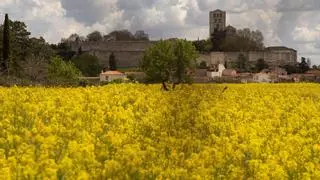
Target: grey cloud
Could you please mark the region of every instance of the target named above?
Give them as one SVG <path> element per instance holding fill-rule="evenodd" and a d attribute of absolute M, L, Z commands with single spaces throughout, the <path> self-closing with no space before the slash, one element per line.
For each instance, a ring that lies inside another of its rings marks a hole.
<path fill-rule="evenodd" d="M 94 4 L 92 0 L 76 0 L 76 2 L 71 0 L 61 0 L 61 3 L 66 12 L 67 17 L 71 17 L 78 21 L 87 25 L 91 25 L 95 23 L 103 20 L 108 13 L 108 12 L 111 8 L 104 5 L 102 5 L 98 6 Z"/>
<path fill-rule="evenodd" d="M 280 12 L 295 12 L 308 11 L 312 11 L 319 10 L 320 8 L 320 1 L 318 0 L 302 0 L 304 1 L 296 0 L 281 0 L 277 5 L 277 10 Z"/>
<path fill-rule="evenodd" d="M 106 33 L 116 29 L 128 28 L 132 32 L 142 29 L 149 33 L 152 39 L 164 38 L 177 36 L 178 37 L 207 38 L 208 21 L 209 11 L 217 9 L 221 9 L 227 11 L 227 23 L 239 28 L 248 27 L 252 29 L 258 29 L 263 32 L 268 45 L 281 45 L 293 47 L 299 51 L 306 53 L 308 52 L 313 53 L 316 49 L 320 49 L 320 31 L 319 34 L 319 39 L 311 40 L 309 35 L 302 35 L 296 38 L 295 30 L 299 27 L 303 27 L 307 26 L 307 29 L 317 33 L 316 28 L 320 28 L 320 0 L 213 0 L 42 0 L 40 4 L 52 4 L 52 2 L 60 2 L 66 14 L 52 18 L 52 14 L 47 15 L 47 17 L 35 17 L 28 19 L 27 17 L 32 16 L 32 8 L 40 8 L 48 6 L 41 6 L 33 0 L 21 0 L 19 1 L 14 1 L 5 6 L 0 4 L 0 12 L 10 12 L 12 18 L 25 21 L 32 33 L 38 35 L 47 34 L 49 38 L 58 40 L 66 34 L 80 32 L 84 35 L 88 32 L 96 29 Z"/>

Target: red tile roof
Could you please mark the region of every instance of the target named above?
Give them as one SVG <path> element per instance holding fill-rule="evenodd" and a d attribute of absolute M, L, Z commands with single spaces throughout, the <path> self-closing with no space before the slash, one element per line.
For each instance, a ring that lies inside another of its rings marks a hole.
<path fill-rule="evenodd" d="M 122 75 L 124 74 L 118 71 L 105 71 L 107 72 L 103 72 L 100 74 L 105 75 Z"/>

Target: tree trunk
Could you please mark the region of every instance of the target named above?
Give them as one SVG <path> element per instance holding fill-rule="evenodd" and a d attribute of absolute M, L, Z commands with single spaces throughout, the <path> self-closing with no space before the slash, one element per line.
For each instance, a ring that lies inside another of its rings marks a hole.
<path fill-rule="evenodd" d="M 178 85 L 180 84 L 178 83 L 173 83 L 173 85 L 172 89 L 174 90 L 177 84 Z"/>
<path fill-rule="evenodd" d="M 164 80 L 162 83 L 162 87 L 165 91 L 169 91 L 169 90 Z"/>

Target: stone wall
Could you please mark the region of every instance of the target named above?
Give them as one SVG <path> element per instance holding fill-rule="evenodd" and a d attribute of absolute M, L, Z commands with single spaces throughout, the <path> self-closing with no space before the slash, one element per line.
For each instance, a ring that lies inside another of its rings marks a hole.
<path fill-rule="evenodd" d="M 81 47 L 82 51 L 97 56 L 99 60 L 99 63 L 104 67 L 108 67 L 109 63 L 109 57 L 111 53 L 114 53 L 115 57 L 117 61 L 117 66 L 120 67 L 137 67 L 142 59 L 144 53 L 146 49 L 152 46 L 155 42 L 156 41 L 110 41 L 108 42 L 87 42 L 80 44 L 76 44 L 76 43 L 71 46 L 72 50 L 77 52 L 80 47 Z"/>
<path fill-rule="evenodd" d="M 207 56 L 206 58 L 202 57 L 201 56 L 201 60 L 206 60 L 206 61 L 208 65 L 212 64 L 215 65 L 220 63 L 224 64 L 227 60 L 228 67 L 229 66 L 233 64 L 238 61 L 238 58 L 240 54 L 242 54 L 248 59 L 249 63 L 255 63 L 260 59 L 264 59 L 267 64 L 272 67 L 276 67 L 282 65 L 290 64 L 293 65 L 297 63 L 297 52 L 293 50 L 288 50 L 274 51 L 267 50 L 263 51 L 259 51 L 241 52 L 210 52 L 212 53 L 205 55 L 201 55 L 203 56 Z"/>
<path fill-rule="evenodd" d="M 107 42 L 87 42 L 80 44 L 72 43 L 72 50 L 77 52 L 81 46 L 83 52 L 88 52 L 93 55 L 97 56 L 100 62 L 103 67 L 108 67 L 109 61 L 109 57 L 112 52 L 114 53 L 116 58 L 118 67 L 137 67 L 142 59 L 145 51 L 154 44 L 157 42 L 155 41 L 111 41 Z M 249 62 L 254 63 L 259 59 L 263 59 L 271 66 L 277 66 L 287 64 L 293 64 L 297 63 L 297 51 L 289 48 L 283 47 L 270 47 L 263 51 L 237 52 L 213 52 L 205 54 L 201 54 L 197 61 L 199 63 L 203 61 L 207 62 L 207 65 L 222 63 L 223 65 L 227 60 L 228 67 L 235 62 L 237 62 L 238 58 L 241 53 L 247 58 Z"/>

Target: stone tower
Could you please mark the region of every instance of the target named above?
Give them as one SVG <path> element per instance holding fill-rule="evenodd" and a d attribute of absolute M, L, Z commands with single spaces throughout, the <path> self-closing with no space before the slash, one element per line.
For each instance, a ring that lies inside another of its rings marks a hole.
<path fill-rule="evenodd" d="M 221 30 L 225 30 L 226 26 L 226 12 L 219 9 L 218 9 L 214 11 L 211 11 L 209 14 L 209 24 L 210 28 L 209 33 L 210 31 L 210 36 L 214 33 L 215 29 Z"/>

